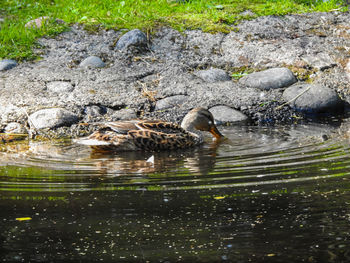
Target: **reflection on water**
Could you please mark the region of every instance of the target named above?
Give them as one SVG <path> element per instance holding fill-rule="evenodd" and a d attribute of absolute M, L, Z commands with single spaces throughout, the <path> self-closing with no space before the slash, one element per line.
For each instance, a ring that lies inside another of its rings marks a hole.
<path fill-rule="evenodd" d="M 209 140 L 202 147 L 184 151 L 152 153 L 134 152 L 111 154 L 96 153 L 83 146 L 73 145 L 69 142 L 17 144 L 10 145 L 0 153 L 0 204 L 1 212 L 0 256 L 1 262 L 83 262 L 97 261 L 132 262 L 346 262 L 350 260 L 349 238 L 350 206 L 350 163 L 348 142 L 334 138 L 323 142 L 322 132 L 330 127 L 317 125 L 301 126 L 294 127 L 259 128 L 255 127 L 233 127 L 222 130 L 228 139 L 218 144 Z"/>

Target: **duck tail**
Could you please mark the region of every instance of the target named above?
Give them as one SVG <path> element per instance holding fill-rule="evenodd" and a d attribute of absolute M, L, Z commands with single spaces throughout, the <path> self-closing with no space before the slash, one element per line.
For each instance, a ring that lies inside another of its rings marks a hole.
<path fill-rule="evenodd" d="M 110 145 L 110 143 L 108 142 L 103 141 L 95 139 L 93 139 L 89 137 L 84 137 L 82 138 L 74 139 L 73 142 L 78 144 L 92 146 L 97 146 Z"/>

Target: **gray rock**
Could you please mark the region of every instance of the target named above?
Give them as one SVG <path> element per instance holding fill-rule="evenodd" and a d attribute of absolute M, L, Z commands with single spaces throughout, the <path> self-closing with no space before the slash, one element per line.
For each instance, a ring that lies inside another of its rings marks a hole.
<path fill-rule="evenodd" d="M 128 32 L 121 37 L 118 41 L 116 45 L 116 49 L 121 50 L 126 50 L 135 49 L 139 51 L 147 49 L 147 38 L 145 34 L 141 31 L 139 29 L 135 29 Z"/>
<path fill-rule="evenodd" d="M 324 53 L 319 53 L 321 54 L 311 55 L 306 55 L 300 58 L 302 59 L 302 60 L 312 67 L 317 69 L 320 70 L 324 70 L 328 68 L 330 68 L 336 65 L 336 63 L 328 54 Z"/>
<path fill-rule="evenodd" d="M 343 108 L 343 102 L 335 91 L 331 89 L 321 85 L 311 84 L 296 84 L 286 89 L 283 94 L 283 99 L 290 103 L 289 105 L 299 111 L 307 113 L 315 113 L 330 112 L 339 110 Z"/>
<path fill-rule="evenodd" d="M 86 58 L 80 63 L 81 68 L 82 67 L 98 68 L 102 68 L 105 67 L 105 64 L 99 57 L 95 56 L 90 56 Z"/>
<path fill-rule="evenodd" d="M 294 75 L 289 69 L 285 68 L 274 68 L 258 72 L 255 72 L 243 77 L 239 81 L 239 83 L 247 87 L 252 88 L 256 88 L 265 90 L 281 88 L 289 86 L 295 83 L 297 80 Z"/>
<path fill-rule="evenodd" d="M 222 81 L 229 81 L 230 79 L 230 77 L 224 70 L 215 68 L 210 68 L 212 69 L 205 70 L 201 70 L 195 73 L 195 75 L 196 75 L 205 81 L 208 82 L 212 83 Z"/>
<path fill-rule="evenodd" d="M 83 122 L 87 122 L 87 123 L 95 121 L 110 121 L 108 117 L 113 111 L 112 109 L 107 109 L 107 108 L 103 106 L 93 105 L 84 107 L 84 117 L 82 120 Z M 107 115 L 107 116 L 104 115 L 108 114 Z"/>
<path fill-rule="evenodd" d="M 15 122 L 10 122 L 12 123 L 8 123 L 4 130 L 6 134 L 7 133 L 11 133 L 22 134 L 26 134 L 28 133 L 26 129 L 22 124 Z"/>
<path fill-rule="evenodd" d="M 103 109 L 101 107 L 94 105 L 93 106 L 89 106 L 85 107 L 85 114 L 90 117 L 92 117 L 101 116 L 103 113 Z"/>
<path fill-rule="evenodd" d="M 135 110 L 131 109 L 123 109 L 113 112 L 113 114 L 111 116 L 112 119 L 115 120 L 128 120 L 137 118 L 137 116 Z"/>
<path fill-rule="evenodd" d="M 0 61 L 0 71 L 3 71 L 11 69 L 15 67 L 16 65 L 17 67 L 17 62 L 13 60 L 7 59 L 5 59 Z"/>
<path fill-rule="evenodd" d="M 156 102 L 155 110 L 161 110 L 177 106 L 182 105 L 188 98 L 188 96 L 184 95 L 176 95 L 168 97 L 167 97 Z"/>
<path fill-rule="evenodd" d="M 53 81 L 48 83 L 47 86 L 48 91 L 55 92 L 55 93 L 70 92 L 74 89 L 71 83 L 66 81 Z"/>
<path fill-rule="evenodd" d="M 61 127 L 59 126 L 69 125 L 78 121 L 78 116 L 73 113 L 62 108 L 52 108 L 48 109 L 43 109 L 38 111 L 34 113 L 29 116 L 30 122 L 29 120 L 30 125 L 32 125 L 37 129 L 50 128 Z"/>
<path fill-rule="evenodd" d="M 215 106 L 209 109 L 209 110 L 213 115 L 216 124 L 219 125 L 227 123 L 243 122 L 248 120 L 248 117 L 240 111 L 236 110 L 224 105 L 218 105 L 220 106 Z"/>

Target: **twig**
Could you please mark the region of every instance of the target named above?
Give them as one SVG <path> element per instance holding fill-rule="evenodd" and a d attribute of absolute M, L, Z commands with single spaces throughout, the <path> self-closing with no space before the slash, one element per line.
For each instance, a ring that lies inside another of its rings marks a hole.
<path fill-rule="evenodd" d="M 147 98 L 151 101 L 154 102 L 156 101 L 155 96 L 157 92 L 158 91 L 152 91 L 148 89 L 146 83 L 143 83 L 139 81 L 136 82 L 140 85 L 141 85 L 142 89 L 141 87 L 141 94 Z"/>
<path fill-rule="evenodd" d="M 280 109 L 286 105 L 292 102 L 298 98 L 306 92 L 312 87 L 310 86 L 302 92 L 292 99 L 286 102 L 281 105 L 276 107 L 275 110 L 279 110 Z"/>
<path fill-rule="evenodd" d="M 32 139 L 38 134 L 38 130 L 32 121 L 29 115 L 25 109 L 24 108 L 20 108 L 23 110 L 27 117 L 29 124 L 29 138 Z M 34 129 L 34 133 L 33 131 Z"/>

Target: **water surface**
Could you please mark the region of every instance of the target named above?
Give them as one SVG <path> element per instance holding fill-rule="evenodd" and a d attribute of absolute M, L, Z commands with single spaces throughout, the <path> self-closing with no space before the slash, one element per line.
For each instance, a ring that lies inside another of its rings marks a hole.
<path fill-rule="evenodd" d="M 204 146 L 192 150 L 155 153 L 98 154 L 83 146 L 72 145 L 69 141 L 63 142 L 19 144 L 8 146 L 5 152 L 0 152 L 0 205 L 1 213 L 0 256 L 1 262 L 245 262 L 350 262 L 349 240 L 350 236 L 350 158 L 348 141 L 335 137 L 328 140 L 323 139 L 323 133 L 332 129 L 329 125 L 305 125 L 269 128 L 247 127 L 231 127 L 222 129 L 228 139 L 218 144 L 208 139 Z"/>

